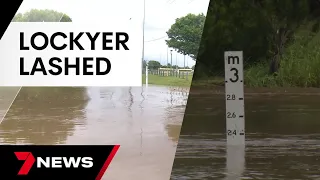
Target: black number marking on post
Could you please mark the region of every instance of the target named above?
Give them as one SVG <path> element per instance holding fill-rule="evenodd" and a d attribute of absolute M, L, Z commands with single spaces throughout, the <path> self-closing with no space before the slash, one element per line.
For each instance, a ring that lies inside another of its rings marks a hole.
<path fill-rule="evenodd" d="M 230 81 L 234 83 L 238 81 L 239 80 L 239 76 L 238 73 L 239 73 L 237 68 L 231 68 L 230 71 L 236 71 L 234 73 L 235 79 L 229 78 Z"/>
<path fill-rule="evenodd" d="M 237 131 L 235 130 L 227 130 L 227 134 L 228 136 L 237 135 Z"/>
<path fill-rule="evenodd" d="M 233 112 L 234 113 L 228 112 L 227 113 L 227 118 L 236 118 L 236 114 Z"/>
<path fill-rule="evenodd" d="M 238 56 L 228 56 L 227 61 L 228 64 L 240 64 L 240 60 Z"/>
<path fill-rule="evenodd" d="M 235 94 L 234 94 L 229 95 L 228 93 L 227 98 L 227 100 L 235 100 L 236 98 Z"/>

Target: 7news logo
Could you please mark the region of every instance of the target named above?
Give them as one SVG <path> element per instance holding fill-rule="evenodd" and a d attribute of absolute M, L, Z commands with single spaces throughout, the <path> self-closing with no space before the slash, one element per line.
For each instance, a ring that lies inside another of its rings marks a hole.
<path fill-rule="evenodd" d="M 44 179 L 48 177 L 52 179 L 71 179 L 94 180 L 101 180 L 104 175 L 117 152 L 120 146 L 121 145 L 0 145 L 0 150 L 1 154 L 0 158 L 0 162 L 1 176 L 10 177 L 6 179 L 33 179 L 31 180 L 40 179 Z"/>
<path fill-rule="evenodd" d="M 35 163 L 36 163 L 36 167 L 34 168 L 56 168 L 54 169 L 61 168 L 81 168 L 79 167 L 86 168 L 92 168 L 93 166 L 93 158 L 91 157 L 34 157 L 34 155 L 30 152 L 14 152 L 14 153 L 18 160 L 24 161 L 24 162 L 17 175 L 28 175 L 29 172 L 32 168 Z"/>

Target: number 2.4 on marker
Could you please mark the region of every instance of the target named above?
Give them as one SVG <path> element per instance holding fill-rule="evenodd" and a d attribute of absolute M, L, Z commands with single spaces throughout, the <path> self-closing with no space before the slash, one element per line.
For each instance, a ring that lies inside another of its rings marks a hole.
<path fill-rule="evenodd" d="M 237 135 L 237 130 L 227 130 L 227 134 L 228 136 Z M 244 135 L 244 131 L 243 131 L 238 134 L 240 135 Z"/>
<path fill-rule="evenodd" d="M 227 135 L 229 136 L 238 134 L 237 133 L 237 131 L 235 130 L 227 130 Z"/>

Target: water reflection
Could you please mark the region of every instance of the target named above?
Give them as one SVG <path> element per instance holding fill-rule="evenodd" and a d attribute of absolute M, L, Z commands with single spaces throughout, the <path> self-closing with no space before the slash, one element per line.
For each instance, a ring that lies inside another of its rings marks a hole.
<path fill-rule="evenodd" d="M 106 176 L 111 179 L 130 179 L 134 177 L 137 179 L 157 179 L 161 180 L 169 178 L 175 151 L 187 98 L 187 90 L 182 91 L 182 89 L 152 86 L 148 86 L 148 90 L 139 88 L 128 87 L 114 88 L 23 88 L 17 98 L 4 121 L 0 126 L 0 138 L 3 143 L 18 144 L 26 143 L 29 144 L 120 144 L 121 146 Z"/>
<path fill-rule="evenodd" d="M 76 118 L 80 120 L 83 115 L 82 109 L 85 107 L 86 101 L 84 98 L 85 90 L 80 88 L 22 88 L 19 93 L 15 101 L 12 105 L 1 125 L 0 128 L 2 143 L 13 144 L 19 143 L 32 144 L 59 144 L 64 143 L 66 139 L 72 132 L 76 122 Z"/>
<path fill-rule="evenodd" d="M 176 135 L 180 135 L 181 126 L 183 118 L 180 117 L 184 117 L 185 105 L 181 104 L 183 105 L 179 105 L 173 106 L 175 105 L 169 105 L 171 106 L 167 108 L 166 113 L 166 122 L 167 120 L 166 126 L 166 130 L 169 137 L 169 138 L 175 142 L 178 142 L 179 138 L 180 137 Z"/>
<path fill-rule="evenodd" d="M 227 153 L 226 160 L 227 160 L 226 165 L 226 176 L 225 180 L 237 180 L 241 179 L 243 173 L 245 169 L 245 146 L 241 145 L 239 146 L 235 146 L 229 145 L 225 148 L 227 149 Z"/>
<path fill-rule="evenodd" d="M 246 150 L 236 150 L 226 146 L 225 129 L 225 108 L 224 95 L 205 94 L 192 94 L 189 98 L 178 147 L 172 173 L 172 179 L 256 179 L 299 179 L 303 180 L 320 178 L 319 172 L 320 166 L 320 123 L 319 119 L 320 111 L 320 96 L 314 93 L 298 94 L 249 94 L 245 95 L 246 101 Z"/>

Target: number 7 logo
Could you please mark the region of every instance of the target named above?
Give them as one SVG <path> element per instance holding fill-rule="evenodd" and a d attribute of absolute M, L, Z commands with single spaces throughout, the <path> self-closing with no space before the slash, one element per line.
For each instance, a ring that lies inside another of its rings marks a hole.
<path fill-rule="evenodd" d="M 25 161 L 21 168 L 20 169 L 18 173 L 18 175 L 27 175 L 32 167 L 35 161 L 35 159 L 32 153 L 30 152 L 14 152 L 14 153 L 16 156 L 18 160 L 23 160 Z"/>

